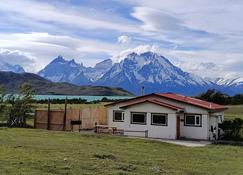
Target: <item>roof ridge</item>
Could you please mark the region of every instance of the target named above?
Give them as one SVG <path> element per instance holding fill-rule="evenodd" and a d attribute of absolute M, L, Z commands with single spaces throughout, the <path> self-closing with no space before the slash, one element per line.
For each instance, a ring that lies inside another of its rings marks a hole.
<path fill-rule="evenodd" d="M 217 103 L 209 102 L 204 100 L 198 99 L 194 97 L 190 97 L 178 94 L 168 93 L 157 93 L 157 95 L 158 95 L 165 98 L 169 98 L 169 99 L 178 101 L 186 103 L 200 107 L 208 109 L 214 109 L 216 110 L 221 109 L 225 109 L 227 108 L 222 105 L 216 104 Z"/>
<path fill-rule="evenodd" d="M 160 101 L 156 99 L 153 100 L 156 102 L 160 102 L 158 103 L 169 105 L 174 107 L 183 109 L 184 108 L 171 104 L 161 101 Z"/>

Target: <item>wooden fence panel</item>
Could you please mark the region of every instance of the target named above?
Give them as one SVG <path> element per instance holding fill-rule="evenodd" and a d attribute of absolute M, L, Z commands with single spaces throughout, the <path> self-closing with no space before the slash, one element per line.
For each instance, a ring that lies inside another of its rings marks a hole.
<path fill-rule="evenodd" d="M 37 110 L 39 111 L 36 111 L 35 116 L 36 114 L 35 121 L 35 128 L 43 129 L 47 129 L 48 115 L 48 111 L 41 110 Z"/>
<path fill-rule="evenodd" d="M 66 130 L 69 131 L 73 130 L 74 131 L 79 131 L 80 128 L 81 130 L 81 126 L 75 125 L 71 126 L 71 121 L 77 121 L 81 120 L 81 117 L 80 110 L 74 109 L 69 109 L 71 110 L 67 110 L 67 115 L 66 126 Z"/>
<path fill-rule="evenodd" d="M 75 131 L 79 131 L 79 129 L 93 129 L 95 126 L 95 124 L 102 125 L 107 125 L 107 109 L 104 107 L 85 107 L 87 108 L 73 109 L 68 109 L 66 114 L 66 126 L 65 130 L 68 131 L 72 130 Z M 63 130 L 64 123 L 64 111 L 62 110 L 51 110 L 50 113 L 50 119 L 49 117 L 50 125 L 50 130 L 55 130 L 59 131 Z M 35 123 L 35 128 L 42 129 L 47 129 L 48 119 L 48 111 L 41 110 L 37 110 L 36 112 Z M 77 125 L 73 125 L 73 129 L 71 123 L 71 121 L 78 121 L 81 120 L 82 122 L 81 126 Z"/>
<path fill-rule="evenodd" d="M 107 108 L 103 107 L 100 107 L 99 110 L 99 115 L 98 120 L 99 118 L 98 124 L 103 125 L 107 125 L 108 123 L 108 119 L 107 115 L 108 117 Z"/>
<path fill-rule="evenodd" d="M 62 131 L 63 129 L 63 123 L 64 115 L 64 111 L 51 111 L 50 114 L 50 130 Z"/>

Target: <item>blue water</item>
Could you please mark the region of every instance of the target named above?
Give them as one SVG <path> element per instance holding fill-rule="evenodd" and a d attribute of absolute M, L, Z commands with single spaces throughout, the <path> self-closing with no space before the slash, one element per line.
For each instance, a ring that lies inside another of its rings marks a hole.
<path fill-rule="evenodd" d="M 96 100 L 100 100 L 105 97 L 105 98 L 113 100 L 116 100 L 129 99 L 134 97 L 122 96 L 73 96 L 57 95 L 36 95 L 35 94 L 34 99 L 38 100 L 55 99 L 65 99 L 67 96 L 67 99 L 84 99 L 88 101 L 88 102 Z"/>

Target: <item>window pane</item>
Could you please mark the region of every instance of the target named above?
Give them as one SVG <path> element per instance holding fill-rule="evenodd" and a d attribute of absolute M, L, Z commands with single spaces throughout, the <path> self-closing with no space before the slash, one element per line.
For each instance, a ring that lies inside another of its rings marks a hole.
<path fill-rule="evenodd" d="M 186 116 L 186 124 L 191 125 L 195 125 L 195 116 L 188 116 L 190 115 Z"/>
<path fill-rule="evenodd" d="M 116 121 L 123 121 L 123 112 L 121 111 L 114 111 L 113 120 Z"/>
<path fill-rule="evenodd" d="M 156 114 L 152 114 L 152 124 L 156 124 L 165 125 L 167 124 L 167 116 L 166 115 Z"/>
<path fill-rule="evenodd" d="M 144 113 L 132 113 L 132 121 L 131 122 L 133 123 L 146 124 L 146 114 Z"/>
<path fill-rule="evenodd" d="M 200 125 L 200 117 L 198 115 L 196 118 L 196 124 L 199 125 Z"/>

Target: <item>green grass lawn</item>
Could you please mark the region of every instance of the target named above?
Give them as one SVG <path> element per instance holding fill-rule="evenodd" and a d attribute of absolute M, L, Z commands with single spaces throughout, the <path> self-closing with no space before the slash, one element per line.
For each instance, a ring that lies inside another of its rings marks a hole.
<path fill-rule="evenodd" d="M 187 174 L 191 175 L 206 174 L 242 174 L 243 170 L 243 147 L 235 146 L 229 146 L 215 145 L 199 148 L 193 148 L 178 146 L 160 142 L 140 139 L 131 139 L 123 137 L 103 135 L 97 135 L 85 133 L 68 133 L 29 129 L 0 129 L 0 175 L 11 174 L 33 175 L 40 174 L 51 175 L 74 174 L 72 175 L 87 174 L 93 175 L 98 174 L 146 174 Z"/>
<path fill-rule="evenodd" d="M 227 106 L 228 108 L 229 109 L 225 111 L 225 119 L 230 119 L 239 118 L 243 119 L 243 105 L 231 105 Z"/>

